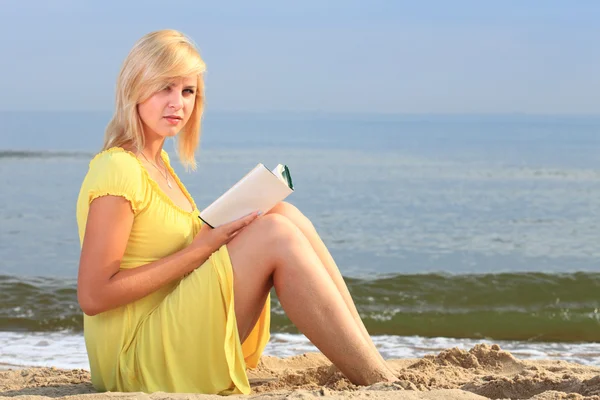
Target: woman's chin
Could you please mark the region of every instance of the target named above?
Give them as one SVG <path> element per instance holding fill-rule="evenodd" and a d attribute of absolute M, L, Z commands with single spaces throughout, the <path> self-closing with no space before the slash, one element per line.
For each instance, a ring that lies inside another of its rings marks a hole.
<path fill-rule="evenodd" d="M 165 138 L 169 138 L 174 137 L 179 133 L 181 129 L 171 129 L 173 130 L 169 130 L 161 132 L 160 136 L 164 137 Z"/>

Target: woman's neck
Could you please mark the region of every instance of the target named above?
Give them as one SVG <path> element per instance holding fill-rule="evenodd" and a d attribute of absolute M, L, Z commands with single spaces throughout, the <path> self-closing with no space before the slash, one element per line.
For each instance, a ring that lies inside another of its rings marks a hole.
<path fill-rule="evenodd" d="M 158 164 L 162 164 L 162 158 L 161 154 L 165 140 L 165 138 L 154 133 L 144 128 L 144 145 L 142 149 L 135 148 L 129 149 L 138 156 L 143 155 L 144 158 Z"/>
<path fill-rule="evenodd" d="M 148 159 L 153 160 L 158 163 L 161 158 L 161 154 L 163 147 L 164 142 L 164 138 L 161 138 L 153 140 L 149 140 L 146 138 L 144 146 L 141 150 Z"/>

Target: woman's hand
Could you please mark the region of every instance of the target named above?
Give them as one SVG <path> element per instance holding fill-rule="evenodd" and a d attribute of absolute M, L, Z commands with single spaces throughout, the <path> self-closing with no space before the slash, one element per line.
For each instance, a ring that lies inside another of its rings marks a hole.
<path fill-rule="evenodd" d="M 253 212 L 253 213 L 231 222 L 217 227 L 213 229 L 205 223 L 190 245 L 199 248 L 208 249 L 211 254 L 219 249 L 223 245 L 228 243 L 242 230 L 259 216 L 259 212 Z"/>

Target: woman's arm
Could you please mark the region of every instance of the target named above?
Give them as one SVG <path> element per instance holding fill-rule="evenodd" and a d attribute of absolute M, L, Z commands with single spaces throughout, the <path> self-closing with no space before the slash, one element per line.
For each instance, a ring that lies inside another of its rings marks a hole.
<path fill-rule="evenodd" d="M 88 315 L 94 315 L 129 303 L 144 297 L 166 284 L 183 276 L 204 263 L 212 253 L 228 242 L 241 230 L 253 221 L 260 214 L 254 213 L 213 229 L 205 224 L 189 246 L 169 256 L 136 268 L 120 271 L 120 265 L 132 228 L 134 216 L 130 203 L 124 197 L 111 195 L 97 198 L 90 204 L 80 259 L 78 279 L 78 301 L 83 312 Z"/>
<path fill-rule="evenodd" d="M 94 315 L 135 301 L 155 291 L 164 285 L 190 272 L 203 263 L 214 251 L 208 247 L 197 243 L 167 257 L 134 269 L 120 270 L 120 265 L 132 227 L 134 216 L 130 204 L 125 198 L 118 196 L 103 196 L 94 200 L 90 205 L 79 265 L 78 284 L 78 301 L 83 312 L 88 315 Z"/>

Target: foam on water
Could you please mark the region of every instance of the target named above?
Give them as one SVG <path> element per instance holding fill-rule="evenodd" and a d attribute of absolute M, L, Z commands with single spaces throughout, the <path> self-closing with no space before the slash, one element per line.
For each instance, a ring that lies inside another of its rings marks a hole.
<path fill-rule="evenodd" d="M 534 343 L 464 339 L 387 336 L 373 336 L 374 343 L 386 359 L 420 358 L 428 354 L 436 354 L 445 349 L 456 347 L 467 351 L 479 343 L 498 344 L 503 350 L 511 352 L 517 359 L 529 360 L 541 359 L 566 361 L 595 366 L 600 366 L 600 343 L 584 343 L 580 344 L 562 343 Z M 42 332 L 36 333 L 0 332 L 0 367 L 16 367 L 35 366 L 74 369 L 80 368 L 89 370 L 88 360 L 83 335 L 64 332 Z M 273 335 L 263 354 L 280 357 L 287 357 L 310 352 L 319 352 L 304 335 L 280 333 Z"/>

